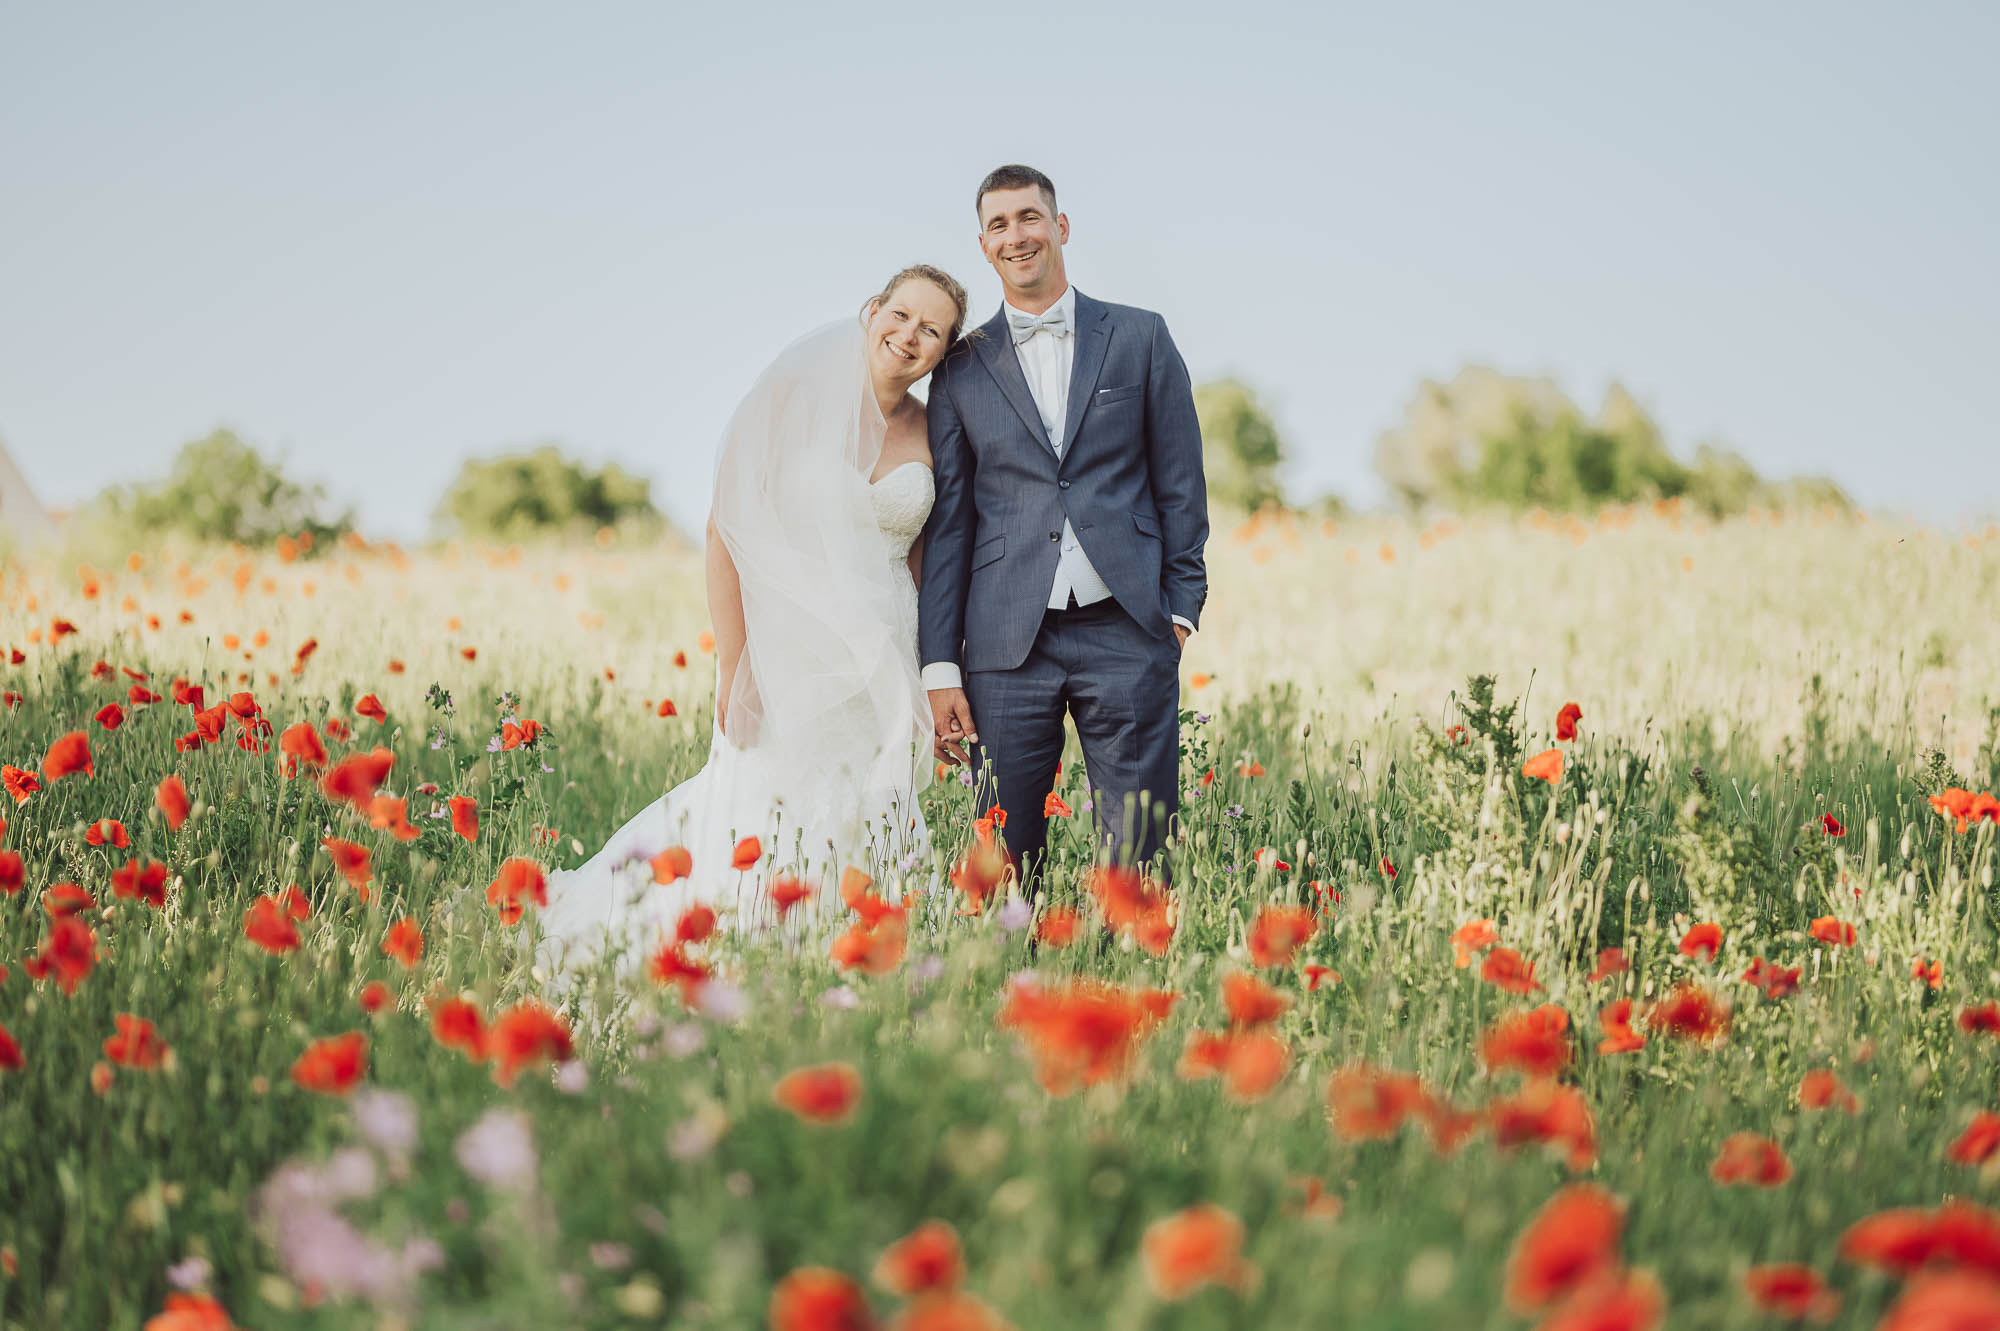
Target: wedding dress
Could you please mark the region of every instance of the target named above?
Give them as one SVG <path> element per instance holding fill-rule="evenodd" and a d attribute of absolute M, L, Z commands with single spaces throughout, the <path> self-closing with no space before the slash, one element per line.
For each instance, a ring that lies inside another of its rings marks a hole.
<path fill-rule="evenodd" d="M 935 501 L 933 473 L 921 462 L 905 462 L 870 482 L 887 428 L 869 386 L 861 331 L 842 322 L 812 333 L 786 350 L 740 406 L 724 442 L 711 517 L 737 568 L 745 611 L 746 645 L 728 701 L 728 721 L 712 725 L 709 756 L 701 771 L 634 815 L 582 867 L 550 873 L 538 961 L 551 971 L 580 969 L 620 939 L 647 955 L 692 904 L 712 906 L 723 928 L 750 931 L 777 923 L 768 887 L 776 876 L 795 876 L 816 890 L 796 911 L 839 910 L 838 883 L 845 867 L 860 868 L 886 887 L 924 861 L 930 838 L 916 796 L 930 777 L 930 717 L 917 666 L 917 590 L 906 561 Z M 657 884 L 650 860 L 672 846 L 688 851 L 692 871 L 668 884 Z M 747 870 L 733 867 L 732 852 L 747 837 L 757 837 L 763 855 Z"/>

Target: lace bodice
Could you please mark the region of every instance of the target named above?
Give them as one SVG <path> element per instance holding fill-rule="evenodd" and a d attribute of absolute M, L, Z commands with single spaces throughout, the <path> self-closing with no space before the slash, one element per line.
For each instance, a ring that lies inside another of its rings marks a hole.
<path fill-rule="evenodd" d="M 901 464 L 870 485 L 870 495 L 878 524 L 889 546 L 892 560 L 899 562 L 907 558 L 910 548 L 921 533 L 936 498 L 932 468 L 915 461 Z"/>

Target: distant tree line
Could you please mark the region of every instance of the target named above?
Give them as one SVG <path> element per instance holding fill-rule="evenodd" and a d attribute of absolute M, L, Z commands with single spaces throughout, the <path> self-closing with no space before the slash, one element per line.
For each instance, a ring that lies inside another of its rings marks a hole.
<path fill-rule="evenodd" d="M 1398 425 L 1379 436 L 1373 466 L 1404 504 L 1416 508 L 1588 511 L 1601 505 L 1678 497 L 1718 518 L 1757 507 L 1852 505 L 1836 483 L 1818 476 L 1769 481 L 1734 451 L 1704 443 L 1687 463 L 1670 454 L 1654 421 L 1624 387 L 1614 382 L 1595 416 L 1587 416 L 1552 382 L 1469 365 L 1444 383 L 1424 380 Z M 301 484 L 231 431 L 219 430 L 183 446 L 164 479 L 108 489 L 87 511 L 129 534 L 172 535 L 196 541 L 262 543 L 310 535 L 305 548 L 326 550 L 354 524 L 351 510 L 334 508 L 320 484 Z M 611 464 L 594 469 L 548 444 L 464 463 L 432 514 L 438 536 L 511 542 L 582 536 L 610 527 L 639 536 L 658 535 L 668 525 L 651 498 L 650 483 Z M 1287 503 L 1282 474 L 1287 448 L 1270 412 L 1249 384 L 1231 376 L 1202 384 L 1194 391 L 1212 500 L 1243 512 Z M 1338 496 L 1326 495 L 1308 505 L 1329 516 L 1344 508 Z"/>

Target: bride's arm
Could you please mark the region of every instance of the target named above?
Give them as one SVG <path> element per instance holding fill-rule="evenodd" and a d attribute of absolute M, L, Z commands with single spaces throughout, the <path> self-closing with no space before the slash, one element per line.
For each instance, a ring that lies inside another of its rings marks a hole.
<path fill-rule="evenodd" d="M 907 564 L 913 581 L 920 589 L 922 578 L 923 549 L 924 543 L 921 532 L 911 546 L 907 558 Z"/>
<path fill-rule="evenodd" d="M 725 543 L 720 539 L 711 516 L 706 533 L 706 584 L 708 605 L 718 659 L 717 693 L 715 702 L 718 726 L 726 725 L 726 706 L 741 659 L 747 637 L 739 575 Z"/>

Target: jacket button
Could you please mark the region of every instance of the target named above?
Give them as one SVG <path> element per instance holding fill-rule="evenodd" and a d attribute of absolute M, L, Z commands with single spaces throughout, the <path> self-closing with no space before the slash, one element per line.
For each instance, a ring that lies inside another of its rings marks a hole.
<path fill-rule="evenodd" d="M 1060 541 L 1060 531 L 1052 531 L 1050 534 L 1051 541 Z"/>
<path fill-rule="evenodd" d="M 1058 483 L 1060 489 L 1065 490 L 1069 489 L 1071 484 L 1069 480 L 1060 480 Z"/>

